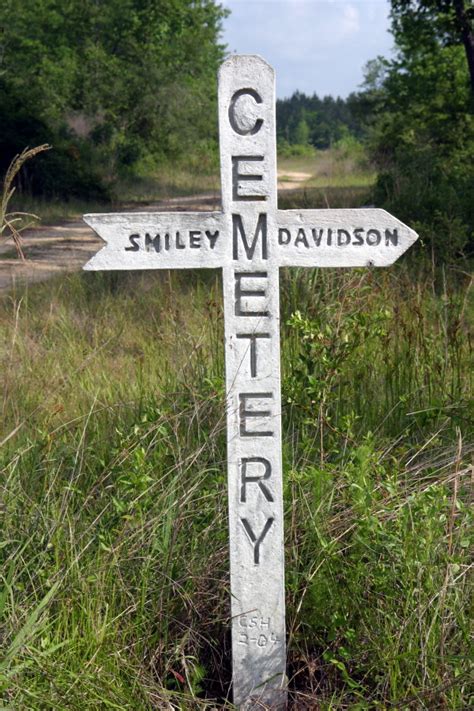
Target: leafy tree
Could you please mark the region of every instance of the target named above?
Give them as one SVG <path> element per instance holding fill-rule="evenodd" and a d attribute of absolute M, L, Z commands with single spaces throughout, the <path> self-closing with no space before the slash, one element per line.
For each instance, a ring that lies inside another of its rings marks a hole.
<path fill-rule="evenodd" d="M 305 118 L 301 118 L 298 123 L 295 130 L 294 138 L 294 142 L 300 145 L 304 145 L 308 144 L 309 140 L 310 133 L 308 125 Z"/>
<path fill-rule="evenodd" d="M 33 161 L 22 164 L 14 179 L 18 191 L 62 198 L 78 197 L 97 200 L 108 200 L 109 194 L 94 163 L 94 153 L 93 146 L 85 141 L 73 136 L 63 127 L 53 128 L 37 115 L 37 107 L 30 97 L 22 93 L 18 94 L 0 77 L 0 174 L 6 173 L 10 162 L 28 146 L 35 146 L 49 142 L 54 143 L 54 150 L 39 156 Z"/>
<path fill-rule="evenodd" d="M 34 115 L 51 132 L 70 139 L 75 151 L 88 150 L 106 178 L 111 179 L 120 169 L 133 164 L 145 155 L 174 157 L 197 148 L 203 153 L 215 142 L 216 126 L 214 121 L 215 73 L 224 53 L 219 41 L 222 20 L 227 12 L 213 0 L 110 0 L 104 3 L 93 0 L 5 0 L 0 7 L 0 26 L 2 30 L 1 73 L 8 91 L 35 108 Z"/>
<path fill-rule="evenodd" d="M 474 6 L 470 0 L 428 0 L 392 0 L 392 29 L 398 46 L 406 53 L 414 53 L 421 47 L 440 45 L 444 46 L 463 45 L 469 71 L 471 90 L 474 94 Z"/>
<path fill-rule="evenodd" d="M 441 3 L 392 0 L 392 29 L 396 40 L 397 54 L 392 61 L 380 59 L 369 67 L 365 91 L 358 97 L 359 109 L 364 106 L 373 112 L 371 142 L 372 154 L 380 171 L 374 200 L 417 227 L 425 244 L 430 246 L 432 254 L 446 260 L 470 252 L 474 245 L 474 203 L 472 199 L 474 188 L 474 132 L 473 99 L 465 48 L 456 28 L 454 3 Z"/>

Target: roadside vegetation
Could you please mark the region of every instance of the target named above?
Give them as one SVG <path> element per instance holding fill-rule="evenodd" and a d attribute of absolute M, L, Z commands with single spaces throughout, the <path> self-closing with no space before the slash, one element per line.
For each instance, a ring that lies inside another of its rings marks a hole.
<path fill-rule="evenodd" d="M 216 273 L 185 274 L 76 274 L 8 295 L 1 304 L 4 427 L 1 460 L 1 690 L 6 708 L 102 709 L 221 708 L 229 692 L 230 666 L 223 340 L 221 290 Z M 470 571 L 473 402 L 470 281 L 458 273 L 446 270 L 440 291 L 426 273 L 403 264 L 388 271 L 287 270 L 282 282 L 282 337 L 286 552 L 290 679 L 295 709 L 316 703 L 322 708 L 467 708 L 469 695 L 469 575 Z"/>

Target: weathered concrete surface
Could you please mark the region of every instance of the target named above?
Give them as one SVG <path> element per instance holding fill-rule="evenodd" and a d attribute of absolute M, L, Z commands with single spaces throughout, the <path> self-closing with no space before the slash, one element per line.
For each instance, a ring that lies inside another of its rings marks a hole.
<path fill-rule="evenodd" d="M 232 56 L 222 65 L 219 74 L 219 122 L 222 198 L 222 210 L 181 213 L 166 211 L 84 215 L 84 220 L 104 239 L 105 245 L 85 266 L 86 270 L 222 268 L 225 318 L 229 523 L 231 582 L 233 701 L 240 709 L 285 709 L 287 697 L 281 430 L 279 323 L 279 250 L 276 240 L 278 232 L 274 71 L 262 58 L 254 56 Z"/>
<path fill-rule="evenodd" d="M 228 240 L 232 242 L 223 271 L 226 360 L 228 480 L 233 672 L 233 700 L 240 709 L 285 708 L 287 695 L 282 469 L 278 254 L 270 237 L 276 234 L 277 194 L 275 104 L 275 76 L 273 68 L 258 56 L 235 56 L 224 62 L 219 73 L 219 129 L 223 212 L 228 218 Z"/>

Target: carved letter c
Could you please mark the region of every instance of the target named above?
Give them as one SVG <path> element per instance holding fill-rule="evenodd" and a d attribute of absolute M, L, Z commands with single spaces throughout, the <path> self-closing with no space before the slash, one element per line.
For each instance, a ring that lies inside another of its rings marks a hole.
<path fill-rule="evenodd" d="M 254 135 L 259 132 L 263 124 L 263 119 L 259 118 L 251 129 L 244 129 L 240 127 L 237 121 L 235 113 L 235 106 L 240 97 L 247 95 L 251 96 L 257 104 L 262 104 L 263 101 L 259 94 L 254 90 L 250 88 L 242 89 L 235 92 L 231 100 L 229 108 L 229 120 L 233 130 L 238 134 L 242 136 L 250 135 Z"/>

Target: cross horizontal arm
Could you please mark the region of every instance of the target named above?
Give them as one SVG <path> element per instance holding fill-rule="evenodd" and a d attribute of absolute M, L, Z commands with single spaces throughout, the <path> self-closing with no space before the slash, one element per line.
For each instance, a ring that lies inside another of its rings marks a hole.
<path fill-rule="evenodd" d="M 83 268 L 87 270 L 107 270 L 201 268 L 222 268 L 229 250 L 224 217 L 221 212 L 189 212 L 185 213 L 169 212 L 149 213 L 91 214 L 83 216 L 85 221 L 107 244 Z"/>
<path fill-rule="evenodd" d="M 278 210 L 276 217 L 277 234 L 272 241 L 272 248 L 278 256 L 276 260 L 279 266 L 328 267 L 387 266 L 396 261 L 416 240 L 418 236 L 415 232 L 383 209 L 369 208 L 356 209 Z"/>

